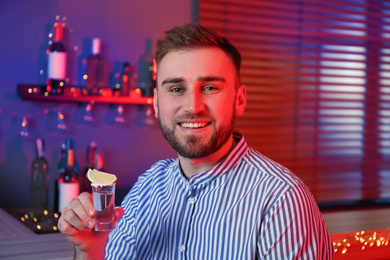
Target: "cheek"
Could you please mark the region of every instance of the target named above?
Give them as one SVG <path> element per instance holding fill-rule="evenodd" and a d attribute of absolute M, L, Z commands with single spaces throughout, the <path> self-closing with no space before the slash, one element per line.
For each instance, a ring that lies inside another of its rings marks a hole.
<path fill-rule="evenodd" d="M 234 109 L 232 103 L 227 100 L 226 101 L 221 103 L 217 105 L 219 106 L 214 106 L 214 110 L 213 112 L 214 116 L 218 117 L 224 121 L 230 121 L 231 118 L 234 113 Z"/>
<path fill-rule="evenodd" d="M 170 120 L 174 117 L 175 113 L 175 110 L 174 103 L 168 102 L 159 102 L 158 107 L 159 114 L 158 112 L 158 114 L 161 120 L 165 121 L 169 121 Z"/>

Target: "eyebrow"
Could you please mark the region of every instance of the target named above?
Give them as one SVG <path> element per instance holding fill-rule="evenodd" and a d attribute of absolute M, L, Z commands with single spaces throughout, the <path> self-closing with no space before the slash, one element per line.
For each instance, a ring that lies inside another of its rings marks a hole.
<path fill-rule="evenodd" d="M 206 76 L 202 77 L 198 77 L 197 81 L 200 82 L 204 82 L 217 81 L 225 83 L 226 82 L 225 78 L 218 76 Z M 173 84 L 185 82 L 183 78 L 169 78 L 164 80 L 163 79 L 161 86 L 163 86 L 167 84 Z"/>
<path fill-rule="evenodd" d="M 163 86 L 167 84 L 179 83 L 184 82 L 184 79 L 180 78 L 169 78 L 164 80 L 163 80 L 161 84 Z"/>
<path fill-rule="evenodd" d="M 220 76 L 206 76 L 204 77 L 200 77 L 199 76 L 198 81 L 203 82 L 217 81 L 225 83 L 226 82 L 225 78 L 224 78 Z"/>

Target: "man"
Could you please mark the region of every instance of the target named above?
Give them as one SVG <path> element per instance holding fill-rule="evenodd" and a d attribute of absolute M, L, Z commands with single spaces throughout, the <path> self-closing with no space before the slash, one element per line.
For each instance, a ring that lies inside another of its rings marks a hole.
<path fill-rule="evenodd" d="M 94 212 L 90 194 L 83 193 L 64 210 L 59 222 L 59 228 L 76 246 L 76 257 L 95 259 L 102 258 L 104 247 L 106 259 L 332 259 L 333 246 L 315 201 L 304 183 L 289 170 L 249 147 L 241 134 L 233 130 L 235 117 L 243 114 L 246 104 L 246 87 L 240 84 L 240 69 L 241 57 L 237 50 L 224 38 L 198 25 L 186 25 L 174 28 L 166 33 L 166 38 L 159 43 L 156 55 L 157 69 L 157 87 L 154 91 L 154 107 L 163 135 L 178 153 L 178 159 L 162 160 L 153 165 L 146 173 L 142 174 L 123 202 L 121 207 L 115 209 L 115 221 L 119 220 L 107 240 L 107 233 L 92 232 Z"/>

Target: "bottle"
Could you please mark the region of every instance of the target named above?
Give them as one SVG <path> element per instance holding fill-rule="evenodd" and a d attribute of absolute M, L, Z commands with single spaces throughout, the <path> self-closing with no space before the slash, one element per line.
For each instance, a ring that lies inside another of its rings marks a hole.
<path fill-rule="evenodd" d="M 99 89 L 104 87 L 104 61 L 101 55 L 101 42 L 100 38 L 94 38 L 92 41 L 92 55 L 88 57 L 87 62 L 87 94 L 91 95 L 95 95 L 99 94 Z"/>
<path fill-rule="evenodd" d="M 65 83 L 66 75 L 67 53 L 64 46 L 63 42 L 63 28 L 62 23 L 54 23 L 54 37 L 53 42 L 50 47 L 48 51 L 48 75 L 46 87 L 46 91 L 48 94 L 61 95 L 63 94 Z"/>
<path fill-rule="evenodd" d="M 59 180 L 61 176 L 65 171 L 66 163 L 67 151 L 65 143 L 62 143 L 61 146 L 61 154 L 60 159 L 57 166 L 57 176 L 55 180 L 54 191 L 54 210 L 55 212 L 59 212 Z"/>
<path fill-rule="evenodd" d="M 120 90 L 120 77 L 122 66 L 122 62 L 120 61 L 114 61 L 113 66 L 113 70 L 110 72 L 109 77 L 109 86 L 112 90 L 113 94 L 113 96 L 119 96 L 121 95 Z"/>
<path fill-rule="evenodd" d="M 70 150 L 67 150 L 67 163 L 65 169 L 65 170 L 61 175 L 60 179 L 59 180 L 59 212 L 62 212 L 63 208 L 67 206 L 73 198 L 77 197 L 79 194 L 80 185 L 79 183 L 79 179 L 75 171 L 74 170 L 74 152 L 72 149 L 68 149 Z"/>
<path fill-rule="evenodd" d="M 81 174 L 80 177 L 80 193 L 85 192 L 90 192 L 91 194 L 91 184 L 88 178 L 87 177 L 87 173 L 89 169 L 93 169 L 95 168 L 96 160 L 96 148 L 97 146 L 95 141 L 91 141 L 87 147 L 86 158 L 86 163 L 84 169 Z"/>
<path fill-rule="evenodd" d="M 34 218 L 40 218 L 44 217 L 44 210 L 48 210 L 48 163 L 44 155 L 44 141 L 41 139 L 36 139 L 36 155 L 31 165 L 31 172 L 30 195 L 31 217 Z"/>
<path fill-rule="evenodd" d="M 155 81 L 153 78 L 154 65 L 153 67 L 154 58 L 152 52 L 152 40 L 150 39 L 146 39 L 145 42 L 145 50 L 143 54 L 139 57 L 138 64 L 138 81 L 137 86 L 141 91 L 143 96 L 144 96 L 148 97 L 153 96 L 153 89 L 155 85 Z"/>
<path fill-rule="evenodd" d="M 122 68 L 122 70 L 120 76 L 120 95 L 123 96 L 129 96 L 130 87 L 131 75 L 130 67 L 130 63 L 126 62 L 124 62 Z"/>
<path fill-rule="evenodd" d="M 103 166 L 103 154 L 99 153 L 100 154 L 97 154 L 96 158 L 96 162 L 95 169 L 100 171 L 104 171 Z"/>
<path fill-rule="evenodd" d="M 79 163 L 76 156 L 76 151 L 74 143 L 74 140 L 71 138 L 66 138 L 65 141 L 65 147 L 66 151 L 70 150 L 71 148 L 74 152 L 74 170 L 79 177 L 80 174 L 80 170 Z M 66 158 L 62 163 L 65 165 L 66 163 Z M 67 152 L 66 153 L 67 155 Z"/>

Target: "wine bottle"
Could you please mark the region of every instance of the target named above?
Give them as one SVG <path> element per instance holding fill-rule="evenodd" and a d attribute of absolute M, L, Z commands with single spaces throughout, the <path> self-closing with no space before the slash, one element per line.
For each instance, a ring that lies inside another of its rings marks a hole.
<path fill-rule="evenodd" d="M 153 89 L 155 85 L 155 81 L 153 78 L 153 71 L 154 69 L 153 64 L 154 58 L 152 52 L 152 40 L 150 39 L 146 39 L 145 42 L 145 50 L 143 54 L 139 57 L 138 62 L 138 79 L 137 86 L 141 91 L 143 96 L 144 96 L 148 97 L 153 96 Z"/>
<path fill-rule="evenodd" d="M 91 194 L 91 184 L 89 180 L 88 181 L 87 173 L 89 169 L 93 169 L 95 168 L 96 160 L 96 148 L 97 146 L 95 141 L 91 141 L 87 147 L 86 158 L 86 163 L 84 169 L 81 174 L 80 179 L 80 193 L 85 192 L 90 192 Z"/>
<path fill-rule="evenodd" d="M 95 95 L 99 94 L 99 89 L 103 87 L 104 87 L 104 61 L 101 55 L 101 39 L 99 38 L 94 38 L 92 41 L 92 55 L 88 57 L 87 62 L 87 94 L 91 95 Z"/>
<path fill-rule="evenodd" d="M 48 210 L 48 163 L 44 155 L 44 141 L 41 139 L 36 139 L 36 153 L 34 160 L 32 161 L 31 168 L 30 196 L 31 217 L 36 218 L 40 218 L 44 217 L 44 210 Z"/>
<path fill-rule="evenodd" d="M 62 212 L 63 208 L 67 206 L 73 198 L 77 197 L 79 194 L 80 185 L 79 183 L 79 179 L 73 167 L 74 167 L 74 152 L 71 148 L 67 152 L 67 164 L 64 172 L 61 176 L 59 180 L 59 212 Z"/>
<path fill-rule="evenodd" d="M 47 94 L 62 95 L 65 85 L 66 73 L 67 55 L 63 41 L 63 27 L 62 23 L 54 23 L 54 37 L 53 42 L 50 47 L 48 51 L 48 74 L 46 90 Z"/>
<path fill-rule="evenodd" d="M 124 62 L 122 68 L 122 70 L 120 76 L 120 92 L 121 96 L 129 96 L 130 87 L 131 75 L 130 67 L 130 63 L 126 62 Z"/>

